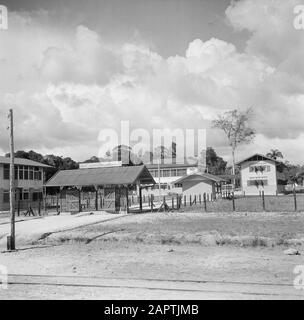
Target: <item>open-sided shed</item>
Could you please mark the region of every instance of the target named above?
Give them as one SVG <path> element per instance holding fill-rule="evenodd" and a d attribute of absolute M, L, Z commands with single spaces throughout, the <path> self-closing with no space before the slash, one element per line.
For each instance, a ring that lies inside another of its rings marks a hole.
<path fill-rule="evenodd" d="M 145 166 L 139 166 L 102 167 L 92 168 L 83 168 L 75 170 L 59 170 L 45 185 L 46 188 L 52 188 L 56 187 L 60 189 L 60 211 L 82 211 L 83 193 L 89 190 L 95 192 L 94 206 L 96 210 L 102 209 L 115 212 L 128 211 L 129 206 L 128 199 L 129 190 L 133 190 L 137 189 L 141 200 L 141 188 L 155 183 L 153 178 Z M 140 200 L 140 210 L 142 209 Z"/>

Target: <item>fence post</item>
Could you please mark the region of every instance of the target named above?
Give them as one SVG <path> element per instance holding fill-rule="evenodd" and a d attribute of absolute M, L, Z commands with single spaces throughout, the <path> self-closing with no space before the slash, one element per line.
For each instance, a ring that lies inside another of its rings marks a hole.
<path fill-rule="evenodd" d="M 174 210 L 174 197 L 172 197 L 172 210 Z"/>
<path fill-rule="evenodd" d="M 264 191 L 262 191 L 262 201 L 263 207 L 263 211 L 265 211 L 265 202 Z"/>
<path fill-rule="evenodd" d="M 41 201 L 39 198 L 38 207 L 38 214 L 40 217 L 41 213 Z"/>
<path fill-rule="evenodd" d="M 232 192 L 232 201 L 233 207 L 233 211 L 235 211 L 235 203 L 234 192 Z"/>
<path fill-rule="evenodd" d="M 206 197 L 206 193 L 203 194 L 204 208 L 206 212 L 207 210 Z"/>
<path fill-rule="evenodd" d="M 195 205 L 197 204 L 196 201 L 196 194 L 194 197 L 194 201 Z"/>
<path fill-rule="evenodd" d="M 201 194 L 199 194 L 199 202 L 201 205 Z"/>
<path fill-rule="evenodd" d="M 186 208 L 186 195 L 184 195 L 184 205 Z"/>
<path fill-rule="evenodd" d="M 151 194 L 150 205 L 151 203 L 151 212 L 153 212 L 153 194 Z"/>
<path fill-rule="evenodd" d="M 296 193 L 295 186 L 294 184 L 293 190 L 294 204 L 295 211 L 297 211 L 297 202 Z"/>
<path fill-rule="evenodd" d="M 19 217 L 20 215 L 20 200 L 18 200 L 17 205 L 17 213 Z"/>

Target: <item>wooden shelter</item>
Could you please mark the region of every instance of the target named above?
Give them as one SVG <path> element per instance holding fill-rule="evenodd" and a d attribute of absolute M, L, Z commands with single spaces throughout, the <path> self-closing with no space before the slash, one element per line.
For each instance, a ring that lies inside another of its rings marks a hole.
<path fill-rule="evenodd" d="M 128 195 L 130 190 L 137 190 L 140 200 L 140 211 L 142 211 L 141 198 L 141 189 L 147 185 L 156 184 L 150 173 L 144 165 L 139 166 L 101 167 L 84 168 L 73 170 L 60 170 L 49 180 L 45 184 L 45 188 L 59 188 L 60 192 L 60 211 L 81 211 L 85 208 L 91 210 L 106 210 L 112 212 L 119 212 L 123 211 L 128 212 L 129 208 L 129 199 Z"/>

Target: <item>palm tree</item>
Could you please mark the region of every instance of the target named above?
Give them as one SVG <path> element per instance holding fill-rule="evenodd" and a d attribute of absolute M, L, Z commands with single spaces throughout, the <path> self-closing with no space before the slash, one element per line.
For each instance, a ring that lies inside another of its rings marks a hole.
<path fill-rule="evenodd" d="M 277 149 L 271 149 L 271 151 L 266 154 L 266 156 L 272 159 L 277 160 L 277 158 L 283 158 L 283 154 Z"/>

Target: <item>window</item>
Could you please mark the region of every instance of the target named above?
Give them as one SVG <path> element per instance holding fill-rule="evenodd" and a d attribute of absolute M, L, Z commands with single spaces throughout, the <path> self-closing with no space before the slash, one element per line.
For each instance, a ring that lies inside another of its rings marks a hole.
<path fill-rule="evenodd" d="M 267 186 L 268 184 L 268 180 L 264 179 L 259 179 L 261 180 L 248 180 L 247 182 L 247 186 L 257 186 L 255 187 L 262 186 Z"/>
<path fill-rule="evenodd" d="M 23 166 L 19 166 L 19 179 L 22 180 L 23 180 L 23 176 L 24 178 L 23 173 Z"/>
<path fill-rule="evenodd" d="M 34 179 L 34 170 L 33 172 L 34 168 L 33 167 L 29 167 L 29 179 L 32 180 Z"/>
<path fill-rule="evenodd" d="M 161 176 L 166 177 L 170 177 L 170 170 L 163 170 L 163 175 Z"/>
<path fill-rule="evenodd" d="M 18 180 L 18 165 L 17 167 L 15 164 L 14 171 L 15 180 Z"/>
<path fill-rule="evenodd" d="M 3 179 L 8 180 L 10 177 L 10 166 L 6 164 L 4 164 L 3 169 Z"/>
<path fill-rule="evenodd" d="M 42 192 L 34 192 L 33 195 L 33 201 L 43 200 L 42 199 Z"/>
<path fill-rule="evenodd" d="M 28 168 L 29 170 L 28 166 L 24 166 L 24 180 L 28 180 Z"/>
<path fill-rule="evenodd" d="M 177 176 L 183 176 L 187 174 L 187 170 L 185 169 L 177 169 Z"/>
<path fill-rule="evenodd" d="M 42 180 L 42 172 L 40 170 L 38 173 L 38 180 Z"/>
<path fill-rule="evenodd" d="M 10 196 L 8 191 L 4 191 L 3 196 L 3 201 L 4 203 L 8 203 L 10 199 Z"/>
<path fill-rule="evenodd" d="M 177 175 L 177 170 L 175 169 L 171 169 L 171 175 L 172 177 L 176 177 Z"/>

